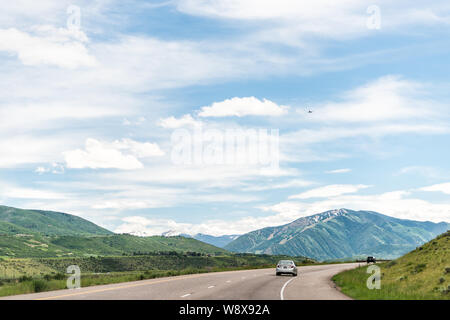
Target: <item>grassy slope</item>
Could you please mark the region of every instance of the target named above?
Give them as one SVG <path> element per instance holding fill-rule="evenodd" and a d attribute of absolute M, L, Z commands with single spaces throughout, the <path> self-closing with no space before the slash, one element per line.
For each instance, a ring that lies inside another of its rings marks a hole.
<path fill-rule="evenodd" d="M 47 258 L 52 257 L 128 255 L 136 253 L 146 253 L 158 251 L 171 251 L 184 252 L 188 251 L 212 254 L 223 254 L 228 251 L 199 241 L 192 238 L 176 237 L 139 237 L 128 235 L 117 235 L 90 222 L 79 217 L 64 213 L 36 210 L 24 210 L 0 205 L 0 257 L 27 258 Z"/>
<path fill-rule="evenodd" d="M 92 235 L 106 235 L 113 233 L 93 223 L 76 216 L 64 213 L 48 211 L 34 210 L 26 210 L 3 206 L 0 206 L 0 233 L 10 235 L 19 233 L 34 234 L 38 233 L 44 235 L 81 235 L 85 236 Z"/>
<path fill-rule="evenodd" d="M 211 254 L 227 254 L 226 250 L 199 241 L 192 238 L 176 237 L 163 237 L 159 236 L 147 237 L 140 237 L 128 235 L 93 236 L 89 237 L 69 236 L 58 236 L 48 237 L 37 235 L 31 235 L 27 236 L 19 235 L 11 236 L 0 236 L 0 256 L 6 257 L 25 258 L 40 258 L 78 256 L 97 256 L 128 255 L 136 253 L 144 253 L 160 251 L 195 252 Z"/>
<path fill-rule="evenodd" d="M 97 255 L 111 255 L 130 254 L 140 252 L 145 253 L 159 251 L 171 251 L 184 252 L 188 251 L 213 254 L 222 254 L 229 253 L 225 250 L 202 242 L 191 238 L 187 238 L 179 236 L 175 237 L 151 236 L 153 237 L 140 237 L 129 235 L 111 235 L 113 236 L 84 238 L 76 237 L 60 237 L 52 241 L 53 244 L 70 249 L 75 252 Z"/>
<path fill-rule="evenodd" d="M 446 233 L 403 256 L 397 259 L 387 263 L 379 264 L 382 274 L 380 290 L 369 290 L 366 286 L 366 281 L 369 276 L 366 272 L 368 266 L 365 266 L 336 275 L 333 279 L 337 285 L 341 287 L 343 292 L 352 297 L 358 299 L 450 299 L 450 233 L 448 230 Z"/>

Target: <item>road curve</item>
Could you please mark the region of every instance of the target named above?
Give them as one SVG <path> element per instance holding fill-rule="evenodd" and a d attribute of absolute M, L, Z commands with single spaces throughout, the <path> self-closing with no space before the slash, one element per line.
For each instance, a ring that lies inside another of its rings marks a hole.
<path fill-rule="evenodd" d="M 25 300 L 155 300 L 247 300 L 333 300 L 350 299 L 337 290 L 331 280 L 332 276 L 342 271 L 356 267 L 357 263 L 337 264 L 299 267 L 299 277 L 285 276 L 275 276 L 275 269 L 264 269 L 235 271 L 188 275 L 97 286 L 68 290 L 63 290 L 6 297 L 2 299 Z"/>

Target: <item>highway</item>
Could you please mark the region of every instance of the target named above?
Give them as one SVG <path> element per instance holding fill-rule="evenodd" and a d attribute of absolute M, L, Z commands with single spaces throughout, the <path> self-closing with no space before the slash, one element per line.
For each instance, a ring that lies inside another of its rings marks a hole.
<path fill-rule="evenodd" d="M 2 299 L 33 300 L 163 300 L 279 300 L 334 300 L 351 299 L 335 288 L 330 278 L 339 272 L 356 267 L 359 263 L 349 263 L 298 267 L 298 277 L 293 277 L 289 275 L 281 276 L 275 276 L 275 269 L 263 269 L 209 273 L 161 278 L 131 282 L 87 287 L 78 289 L 62 290 L 6 297 Z"/>

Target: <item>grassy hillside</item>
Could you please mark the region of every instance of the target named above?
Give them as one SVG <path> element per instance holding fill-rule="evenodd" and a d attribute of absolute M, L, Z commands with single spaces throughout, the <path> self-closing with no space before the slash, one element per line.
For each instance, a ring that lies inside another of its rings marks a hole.
<path fill-rule="evenodd" d="M 112 232 L 100 227 L 93 223 L 76 216 L 64 213 L 48 211 L 34 210 L 26 210 L 3 206 L 0 206 L 0 234 L 6 235 L 23 234 L 60 235 L 76 235 L 80 236 L 99 235 L 105 235 L 112 234 Z"/>
<path fill-rule="evenodd" d="M 166 251 L 187 252 L 187 251 L 211 254 L 224 254 L 229 253 L 225 250 L 199 241 L 192 238 L 176 237 L 163 237 L 159 236 L 147 237 L 141 237 L 122 234 L 124 235 L 92 236 L 88 237 L 78 236 L 54 236 L 48 237 L 37 235 L 22 235 L 0 236 L 0 257 L 30 258 L 49 257 L 65 257 L 76 256 L 80 257 L 91 256 L 137 255 L 151 252 Z"/>
<path fill-rule="evenodd" d="M 117 235 L 90 222 L 79 217 L 64 213 L 38 210 L 24 210 L 0 205 L 0 257 L 29 258 L 59 257 L 108 256 L 141 254 L 150 252 L 167 251 L 185 252 L 189 251 L 210 254 L 224 254 L 228 251 L 191 238 L 179 237 L 140 237 L 128 235 Z"/>
<path fill-rule="evenodd" d="M 118 235 L 95 237 L 73 237 L 71 236 L 59 237 L 51 241 L 52 244 L 66 248 L 79 255 L 104 255 L 137 254 L 159 251 L 172 251 L 183 252 L 190 251 L 211 254 L 224 254 L 229 253 L 225 250 L 202 242 L 192 238 L 187 238 L 179 236 L 171 237 L 156 236 L 148 237 L 141 237 L 123 234 L 124 235 Z"/>
<path fill-rule="evenodd" d="M 367 256 L 371 255 L 382 258 L 396 258 L 431 239 L 448 229 L 449 224 L 443 223 L 422 222 L 398 219 L 370 211 L 354 211 L 346 209 L 329 211 L 308 217 L 304 217 L 286 225 L 261 229 L 243 235 L 227 245 L 225 249 L 236 252 L 243 252 L 295 255 L 307 256 L 317 260 L 325 260 Z"/>
<path fill-rule="evenodd" d="M 397 259 L 387 263 L 379 264 L 382 274 L 380 290 L 369 290 L 366 286 L 366 281 L 369 276 L 366 272 L 368 266 L 363 266 L 354 270 L 347 271 L 335 276 L 333 280 L 341 287 L 343 292 L 352 297 L 358 299 L 450 299 L 450 232 L 448 231 L 442 235 L 405 255 Z"/>

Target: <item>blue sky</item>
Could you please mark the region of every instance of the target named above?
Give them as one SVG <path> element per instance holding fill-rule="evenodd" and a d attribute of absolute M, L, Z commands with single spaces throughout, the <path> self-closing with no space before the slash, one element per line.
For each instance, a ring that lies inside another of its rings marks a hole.
<path fill-rule="evenodd" d="M 3 205 L 61 211 L 79 215 L 114 231 L 151 235 L 170 230 L 186 233 L 237 234 L 268 226 L 284 224 L 303 216 L 337 208 L 372 210 L 400 218 L 435 221 L 450 221 L 450 100 L 449 57 L 450 5 L 445 1 L 346 1 L 330 5 L 328 1 L 215 0 L 127 1 L 105 0 L 81 1 L 19 0 L 1 10 L 0 17 L 0 149 L 0 201 Z M 173 157 L 176 146 L 173 135 L 182 132 L 194 135 L 200 128 L 203 133 L 225 134 L 229 130 L 278 130 L 278 147 L 271 149 L 271 159 L 279 159 L 277 167 L 269 168 L 263 163 L 209 163 L 203 157 L 200 163 L 177 163 Z"/>

